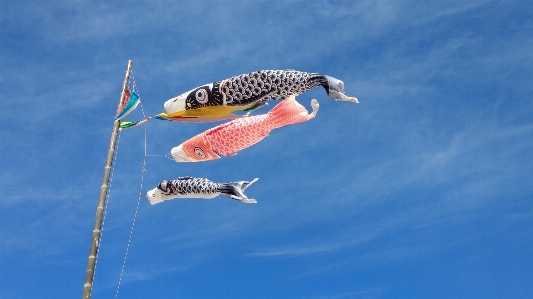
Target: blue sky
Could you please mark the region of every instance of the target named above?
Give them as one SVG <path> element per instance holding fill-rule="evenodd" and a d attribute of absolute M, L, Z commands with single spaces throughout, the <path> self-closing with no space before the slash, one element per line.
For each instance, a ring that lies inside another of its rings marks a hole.
<path fill-rule="evenodd" d="M 133 60 L 133 71 L 146 115 L 162 113 L 164 101 L 199 85 L 260 69 L 291 69 L 328 74 L 344 81 L 346 94 L 359 98 L 360 104 L 334 102 L 319 88 L 296 98 L 310 110 L 309 100 L 316 97 L 322 106 L 314 120 L 272 131 L 271 136 L 233 157 L 203 163 L 179 164 L 162 157 L 147 158 L 143 189 L 144 193 L 162 180 L 183 176 L 206 177 L 217 182 L 260 179 L 246 191 L 259 202 L 249 206 L 226 198 L 173 200 L 153 206 L 141 198 L 118 298 L 530 298 L 533 294 L 533 83 L 533 3 L 527 1 L 56 1 L 0 1 L 0 187 L 0 298 L 81 298 L 93 224 L 112 125 L 128 59 Z M 138 128 L 121 132 L 100 250 L 92 298 L 111 298 L 115 295 L 138 199 L 143 161 L 144 129 Z M 147 154 L 159 155 L 215 124 L 190 124 L 153 121 L 147 124 Z M 133 121 L 143 116 L 139 108 L 127 118 Z"/>

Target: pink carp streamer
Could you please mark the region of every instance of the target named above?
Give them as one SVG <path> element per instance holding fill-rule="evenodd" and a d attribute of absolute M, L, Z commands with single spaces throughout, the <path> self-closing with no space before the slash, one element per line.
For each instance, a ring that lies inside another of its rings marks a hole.
<path fill-rule="evenodd" d="M 298 103 L 293 95 L 288 97 L 266 114 L 241 118 L 232 121 L 218 126 L 208 130 L 188 140 L 171 150 L 172 158 L 177 162 L 197 162 L 218 159 L 221 157 L 234 155 L 239 151 L 244 149 L 258 142 L 267 136 L 272 130 L 286 125 L 300 123 L 314 118 L 318 111 L 319 105 L 316 99 L 311 100 L 313 111 L 310 115 L 304 106 Z"/>

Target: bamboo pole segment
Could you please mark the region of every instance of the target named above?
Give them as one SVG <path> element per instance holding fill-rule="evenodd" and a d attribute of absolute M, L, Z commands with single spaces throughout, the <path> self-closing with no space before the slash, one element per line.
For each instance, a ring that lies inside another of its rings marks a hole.
<path fill-rule="evenodd" d="M 99 244 L 103 216 L 105 207 L 105 203 L 107 196 L 109 179 L 113 161 L 120 122 L 118 121 L 114 123 L 114 124 L 107 156 L 98 204 L 96 214 L 94 227 L 88 260 L 85 281 L 83 291 L 82 299 L 90 299 L 92 290 L 97 255 Z M 127 87 L 131 71 L 132 61 L 129 59 L 125 76 L 119 101 L 119 107 L 123 104 L 125 97 L 125 91 Z"/>

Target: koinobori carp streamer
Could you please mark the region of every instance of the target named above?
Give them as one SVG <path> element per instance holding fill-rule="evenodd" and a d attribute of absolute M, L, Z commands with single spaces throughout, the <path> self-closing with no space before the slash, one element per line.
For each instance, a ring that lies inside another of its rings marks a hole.
<path fill-rule="evenodd" d="M 240 118 L 213 128 L 201 133 L 186 141 L 171 150 L 171 156 L 177 162 L 197 162 L 217 159 L 222 157 L 235 155 L 239 151 L 252 145 L 258 142 L 267 136 L 272 130 L 286 125 L 300 123 L 314 118 L 318 110 L 319 106 L 318 101 L 314 99 L 311 102 L 314 111 L 309 115 L 305 108 L 295 100 L 295 96 L 290 96 L 272 109 L 272 110 L 265 114 L 243 118 Z"/>

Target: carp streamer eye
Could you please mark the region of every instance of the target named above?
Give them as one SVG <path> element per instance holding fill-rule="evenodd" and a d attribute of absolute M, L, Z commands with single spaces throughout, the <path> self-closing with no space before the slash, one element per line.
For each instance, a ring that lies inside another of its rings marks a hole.
<path fill-rule="evenodd" d="M 201 104 L 205 104 L 208 100 L 208 96 L 206 90 L 202 89 L 200 89 L 196 91 L 195 96 L 197 101 Z"/>
<path fill-rule="evenodd" d="M 194 150 L 195 154 L 199 157 L 201 158 L 205 158 L 206 156 L 203 150 L 199 147 L 195 147 Z"/>

